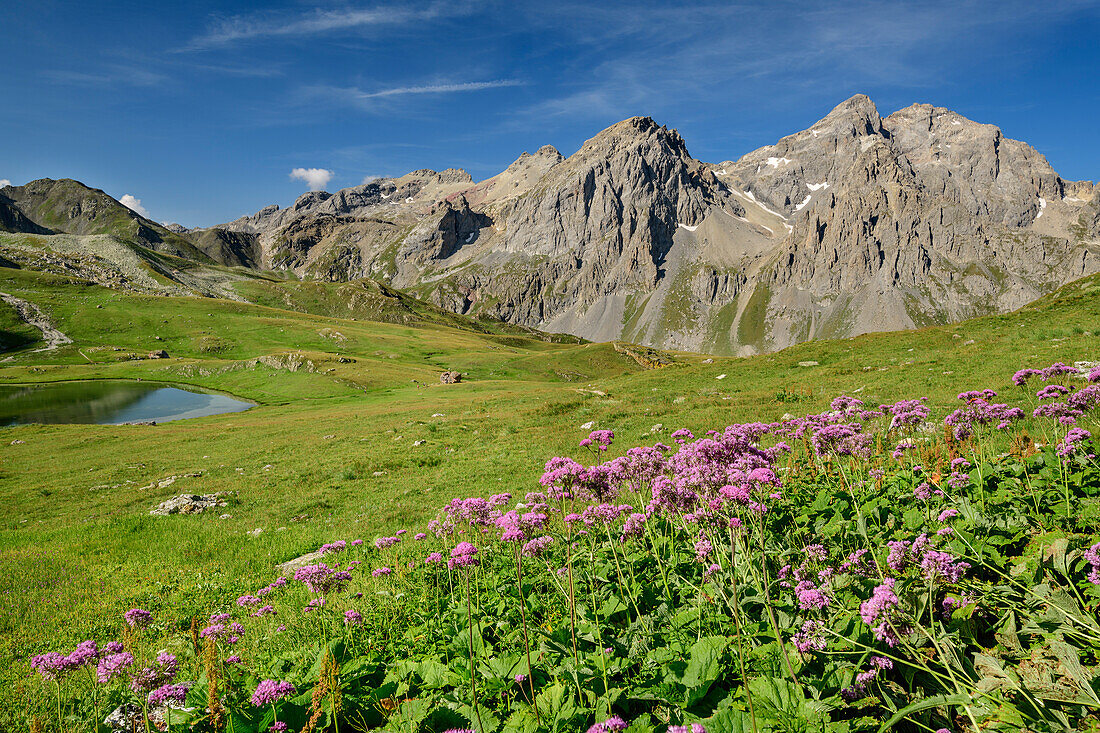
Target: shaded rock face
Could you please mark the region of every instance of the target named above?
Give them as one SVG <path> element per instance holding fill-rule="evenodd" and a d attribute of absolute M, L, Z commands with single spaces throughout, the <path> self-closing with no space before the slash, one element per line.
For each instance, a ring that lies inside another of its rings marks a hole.
<path fill-rule="evenodd" d="M 46 234 L 51 234 L 52 230 L 41 226 L 30 220 L 20 209 L 16 207 L 13 201 L 0 193 L 0 231 L 15 233 Z"/>
<path fill-rule="evenodd" d="M 464 196 L 459 195 L 456 201 L 444 201 L 436 216 L 431 217 L 406 237 L 399 251 L 400 256 L 418 265 L 424 264 L 428 260 L 444 260 L 452 256 L 462 247 L 475 242 L 482 228 L 492 226 L 492 219 L 486 215 L 472 210 Z"/>
<path fill-rule="evenodd" d="M 208 229 L 185 231 L 190 241 L 214 261 L 224 265 L 257 268 L 260 264 L 261 254 L 255 234 L 215 228 Z"/>
<path fill-rule="evenodd" d="M 624 339 L 648 345 L 739 354 L 778 349 L 804 340 L 926 325 L 1013 309 L 1073 279 L 1100 270 L 1100 194 L 1091 182 L 1064 181 L 1034 148 L 943 108 L 918 103 L 883 118 L 869 98 L 856 94 L 805 130 L 724 163 L 709 164 L 693 159 L 680 135 L 643 116 L 624 120 L 598 134 L 567 159 L 550 145 L 522 155 L 497 176 L 475 184 L 464 171 L 419 170 L 399 178 L 381 179 L 338 192 L 305 194 L 290 208 L 269 207 L 221 228 L 254 237 L 256 263 L 332 280 L 372 276 L 455 312 L 491 316 L 519 324 L 601 340 Z"/>
<path fill-rule="evenodd" d="M 444 371 L 440 377 L 440 382 L 443 384 L 453 384 L 461 382 L 461 374 L 456 371 Z"/>

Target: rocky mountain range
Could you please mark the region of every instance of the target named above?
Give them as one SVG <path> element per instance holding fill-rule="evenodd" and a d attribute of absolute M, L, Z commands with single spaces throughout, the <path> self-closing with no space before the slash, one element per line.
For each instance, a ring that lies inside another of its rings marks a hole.
<path fill-rule="evenodd" d="M 661 347 L 738 354 L 772 350 L 809 339 L 915 327 L 1012 310 L 1076 278 L 1100 270 L 1100 186 L 1063 180 L 1034 148 L 946 109 L 918 103 L 883 118 L 868 97 L 857 94 L 808 128 L 733 160 L 712 164 L 693 159 L 680 135 L 643 116 L 624 120 L 599 133 L 567 159 L 550 145 L 522 155 L 502 173 L 477 183 L 464 170 L 422 170 L 337 191 L 306 193 L 287 209 L 272 206 L 218 227 L 191 230 L 159 226 L 128 211 L 109 217 L 113 234 L 158 251 L 239 268 L 294 271 L 300 277 L 336 281 L 370 278 L 410 292 L 452 312 L 493 317 L 520 325 L 601 340 L 619 339 Z M 83 202 L 53 205 L 43 190 L 72 182 L 39 182 L 0 190 L 0 230 L 105 234 Z"/>

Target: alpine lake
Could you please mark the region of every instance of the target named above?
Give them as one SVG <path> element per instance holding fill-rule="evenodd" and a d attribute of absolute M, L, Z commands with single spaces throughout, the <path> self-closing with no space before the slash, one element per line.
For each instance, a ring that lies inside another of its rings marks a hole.
<path fill-rule="evenodd" d="M 245 411 L 256 405 L 223 394 L 211 393 L 157 383 L 132 380 L 89 380 L 23 385 L 0 385 L 0 427 L 31 424 L 116 424 L 157 423 Z"/>

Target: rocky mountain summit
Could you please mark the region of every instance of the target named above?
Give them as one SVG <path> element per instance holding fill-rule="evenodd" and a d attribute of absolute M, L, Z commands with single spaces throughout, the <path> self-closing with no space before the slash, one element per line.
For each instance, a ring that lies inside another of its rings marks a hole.
<path fill-rule="evenodd" d="M 693 159 L 679 134 L 643 117 L 627 119 L 601 132 L 566 159 L 551 146 L 523 155 L 499 175 L 476 184 L 463 171 L 417 171 L 397 179 L 383 179 L 332 194 L 311 191 L 286 210 L 271 207 L 222 227 L 257 237 L 261 265 L 326 279 L 379 278 L 456 312 L 486 314 L 519 324 L 598 339 L 622 339 L 657 346 L 742 354 L 776 349 L 808 339 L 914 327 L 1014 309 L 1077 277 L 1100 270 L 1099 196 L 1093 183 L 1064 181 L 1030 145 L 1006 138 L 996 126 L 973 122 L 949 110 L 919 103 L 882 118 L 869 97 L 860 94 L 842 103 L 813 126 L 736 159 L 712 165 Z"/>
<path fill-rule="evenodd" d="M 624 120 L 599 133 L 568 158 L 549 145 L 521 156 L 497 176 L 476 183 L 464 170 L 418 170 L 398 178 L 382 178 L 336 192 L 311 191 L 286 208 L 271 206 L 218 227 L 190 230 L 153 224 L 130 212 L 123 224 L 146 246 L 242 268 L 292 271 L 301 277 L 332 281 L 374 278 L 457 313 L 494 317 L 520 325 L 603 340 L 619 339 L 660 347 L 742 354 L 778 349 L 808 339 L 914 327 L 1014 309 L 1072 280 L 1100 269 L 1100 190 L 1090 182 L 1063 181 L 1036 149 L 944 108 L 918 103 L 883 118 L 869 98 L 857 94 L 808 128 L 733 160 L 712 164 L 693 159 L 680 135 L 643 116 Z M 25 190 L 0 189 L 0 228 L 85 233 L 87 215 L 68 204 L 66 220 Z"/>

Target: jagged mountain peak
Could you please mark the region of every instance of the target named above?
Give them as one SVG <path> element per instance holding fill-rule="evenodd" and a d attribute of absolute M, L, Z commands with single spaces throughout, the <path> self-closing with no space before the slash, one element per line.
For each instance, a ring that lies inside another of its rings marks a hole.
<path fill-rule="evenodd" d="M 564 159 L 564 157 L 555 146 L 547 144 L 540 147 L 536 152 L 533 157 L 554 158 L 559 160 Z"/>
<path fill-rule="evenodd" d="M 881 118 L 876 106 L 869 96 L 863 93 L 854 95 L 836 106 L 824 117 L 809 129 L 838 126 L 851 125 L 853 130 L 861 134 L 877 134 L 881 129 Z"/>
<path fill-rule="evenodd" d="M 511 171 L 532 166 L 538 166 L 544 168 L 549 167 L 566 159 L 553 145 L 545 145 L 537 149 L 534 154 L 525 151 L 504 170 Z"/>
<path fill-rule="evenodd" d="M 896 111 L 887 117 L 888 126 L 896 126 L 900 124 L 926 124 L 930 130 L 942 125 L 954 127 L 966 127 L 983 126 L 999 130 L 996 126 L 974 121 L 953 110 L 928 103 L 921 103 L 917 102 Z"/>
<path fill-rule="evenodd" d="M 1035 221 L 1049 201 L 1060 201 L 1066 194 L 1066 186 L 1043 155 L 1026 143 L 1006 137 L 997 125 L 975 122 L 949 109 L 928 104 L 915 104 L 891 114 L 883 122 L 899 155 L 904 156 L 920 174 L 923 186 L 927 191 L 964 207 L 971 215 L 983 217 L 1005 226 L 1020 227 Z"/>
<path fill-rule="evenodd" d="M 291 210 L 298 211 L 315 206 L 331 198 L 332 194 L 326 191 L 321 190 L 319 191 L 309 191 L 299 196 L 292 205 Z"/>
<path fill-rule="evenodd" d="M 656 142 L 677 157 L 690 159 L 686 144 L 678 131 L 659 124 L 650 116 L 635 116 L 613 124 L 585 142 L 576 155 L 610 154 L 619 149 L 628 148 L 649 142 Z"/>
<path fill-rule="evenodd" d="M 453 183 L 473 183 L 472 176 L 465 170 L 458 168 L 448 168 L 438 172 L 432 169 L 418 169 L 409 173 L 397 180 L 402 180 L 415 178 L 424 179 L 428 179 L 438 183 L 448 184 Z"/>
<path fill-rule="evenodd" d="M 566 159 L 553 145 L 543 145 L 533 155 L 525 151 L 503 171 L 495 176 L 463 190 L 457 194 L 452 194 L 447 198 L 452 201 L 459 195 L 463 196 L 473 205 L 496 205 L 515 199 L 531 190 L 546 173 Z"/>
<path fill-rule="evenodd" d="M 727 185 L 748 195 L 765 208 L 786 218 L 827 197 L 827 191 L 843 179 L 862 154 L 877 145 L 887 142 L 890 134 L 885 128 L 875 105 L 867 95 L 857 94 L 833 108 L 829 113 L 805 130 L 783 137 L 774 144 L 764 146 L 746 154 L 736 161 L 725 161 L 716 172 Z"/>

